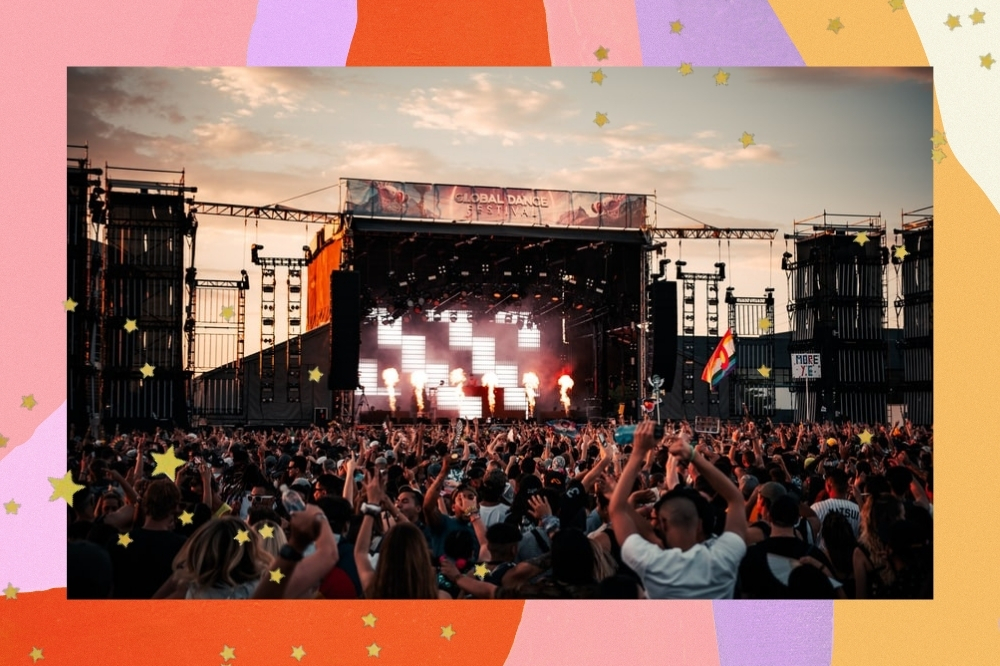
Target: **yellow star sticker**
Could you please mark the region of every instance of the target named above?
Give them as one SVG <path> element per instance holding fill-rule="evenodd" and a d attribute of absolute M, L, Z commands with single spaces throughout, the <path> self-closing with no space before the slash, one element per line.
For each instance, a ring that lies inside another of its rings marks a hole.
<path fill-rule="evenodd" d="M 270 525 L 265 525 L 258 530 L 259 534 L 265 539 L 272 538 L 274 537 L 274 528 Z"/>
<path fill-rule="evenodd" d="M 693 67 L 691 63 L 683 63 L 683 61 L 681 65 L 677 70 L 684 76 L 688 75 L 693 73 Z"/>
<path fill-rule="evenodd" d="M 599 127 L 603 127 L 603 125 L 609 122 L 607 115 L 605 113 L 597 112 L 594 121 Z"/>
<path fill-rule="evenodd" d="M 32 394 L 27 396 L 22 396 L 22 402 L 21 407 L 28 409 L 29 411 L 33 409 L 33 407 L 37 405 L 37 402 Z"/>
<path fill-rule="evenodd" d="M 476 565 L 474 575 L 482 580 L 489 574 L 488 568 L 485 564 L 481 563 Z"/>
<path fill-rule="evenodd" d="M 857 243 L 862 247 L 871 240 L 868 237 L 866 232 L 862 231 L 857 234 L 853 242 Z"/>
<path fill-rule="evenodd" d="M 60 498 L 64 499 L 71 508 L 73 505 L 73 495 L 85 487 L 75 483 L 72 478 L 71 473 L 67 471 L 64 477 L 58 478 L 49 477 L 48 479 L 54 490 L 54 492 L 48 501 L 54 501 Z"/>
<path fill-rule="evenodd" d="M 947 145 L 946 134 L 942 132 L 935 130 L 933 135 L 931 139 L 933 147 L 937 147 L 943 145 Z"/>
<path fill-rule="evenodd" d="M 746 132 L 744 132 L 740 139 L 741 144 L 742 144 L 744 149 L 751 145 L 755 145 L 754 135 Z"/>
<path fill-rule="evenodd" d="M 728 85 L 728 79 L 730 75 L 729 73 L 725 72 L 720 68 L 716 75 L 713 77 L 715 81 L 716 85 Z"/>
<path fill-rule="evenodd" d="M 592 77 L 591 82 L 596 84 L 602 85 L 603 81 L 606 77 L 601 68 L 591 73 Z"/>
<path fill-rule="evenodd" d="M 309 371 L 309 381 L 318 383 L 323 375 L 318 366 L 313 368 L 313 369 Z"/>
<path fill-rule="evenodd" d="M 938 165 L 946 156 L 943 150 L 939 149 L 932 149 L 932 158 Z"/>
<path fill-rule="evenodd" d="M 176 456 L 176 449 L 172 447 L 165 453 L 152 453 L 156 465 L 152 474 L 152 478 L 162 473 L 171 479 L 175 480 L 177 468 L 183 466 L 185 462 Z"/>
<path fill-rule="evenodd" d="M 363 622 L 365 627 L 370 627 L 375 628 L 375 623 L 377 619 L 371 612 L 366 616 L 362 617 Z"/>
<path fill-rule="evenodd" d="M 39 660 L 44 659 L 41 649 L 34 647 L 29 655 L 33 659 L 33 663 L 35 663 Z"/>
<path fill-rule="evenodd" d="M 370 657 L 379 657 L 379 653 L 381 649 L 376 643 L 366 647 L 369 656 Z"/>
<path fill-rule="evenodd" d="M 980 56 L 981 62 L 981 66 L 989 70 L 996 61 L 992 58 L 991 53 L 984 56 Z"/>
<path fill-rule="evenodd" d="M 296 647 L 293 646 L 292 651 L 291 657 L 297 659 L 295 660 L 301 661 L 302 657 L 307 655 L 302 646 Z"/>
<path fill-rule="evenodd" d="M 771 369 L 766 364 L 758 368 L 758 372 L 765 378 L 769 378 L 771 373 Z"/>
<path fill-rule="evenodd" d="M 225 306 L 220 313 L 222 318 L 223 318 L 228 322 L 235 314 L 234 308 L 231 306 Z"/>
<path fill-rule="evenodd" d="M 135 319 L 127 319 L 126 324 L 125 322 L 124 328 L 128 333 L 132 333 L 139 328 L 138 327 Z"/>
<path fill-rule="evenodd" d="M 904 0 L 889 0 L 888 4 L 892 7 L 893 12 L 897 11 L 897 10 L 905 8 Z"/>
<path fill-rule="evenodd" d="M 986 12 L 982 12 L 976 8 L 973 14 L 969 15 L 972 20 L 972 25 L 980 24 L 985 22 L 984 17 Z"/>
<path fill-rule="evenodd" d="M 765 331 L 770 329 L 772 326 L 770 319 L 765 317 L 758 320 L 758 326 L 760 329 Z"/>
<path fill-rule="evenodd" d="M 117 544 L 126 548 L 134 541 L 131 538 L 128 533 L 125 533 L 120 535 L 118 539 Z"/>
<path fill-rule="evenodd" d="M 680 21 L 678 20 L 670 23 L 671 31 L 670 29 L 671 34 L 680 34 L 684 27 Z"/>
<path fill-rule="evenodd" d="M 270 576 L 270 581 L 275 583 L 280 584 L 285 575 L 281 572 L 280 568 L 274 570 L 269 572 Z M 246 540 L 249 540 L 248 536 Z"/>
<path fill-rule="evenodd" d="M 250 541 L 248 530 L 240 529 L 234 539 L 242 545 Z"/>
<path fill-rule="evenodd" d="M 866 430 L 859 434 L 859 441 L 864 445 L 870 445 L 874 434 Z"/>
<path fill-rule="evenodd" d="M 224 648 L 220 654 L 223 658 L 225 662 L 235 658 L 234 648 L 229 647 L 228 645 L 224 645 Z"/>
<path fill-rule="evenodd" d="M 63 303 L 64 307 L 67 312 L 74 312 L 76 307 L 79 304 L 70 297 L 65 301 Z"/>
<path fill-rule="evenodd" d="M 838 18 L 834 19 L 830 19 L 827 30 L 832 31 L 836 34 L 845 27 L 840 20 L 839 16 Z"/>
<path fill-rule="evenodd" d="M 150 365 L 148 362 L 140 369 L 141 374 L 146 378 L 150 378 L 154 375 L 155 366 Z"/>
<path fill-rule="evenodd" d="M 947 19 L 944 24 L 952 31 L 957 27 L 961 27 L 960 20 L 960 16 L 953 16 L 949 14 Z"/>
<path fill-rule="evenodd" d="M 16 600 L 19 589 L 20 588 L 16 588 L 9 582 L 7 587 L 4 591 L 5 600 Z"/>
<path fill-rule="evenodd" d="M 894 255 L 897 259 L 902 260 L 911 253 L 906 250 L 905 246 L 901 245 L 901 246 L 896 247 Z"/>
<path fill-rule="evenodd" d="M 443 637 L 450 641 L 452 637 L 456 633 L 453 628 L 451 624 L 445 627 L 441 627 L 441 637 Z"/>
<path fill-rule="evenodd" d="M 12 514 L 16 515 L 21 505 L 17 503 L 12 499 L 4 505 L 7 514 Z"/>
<path fill-rule="evenodd" d="M 180 514 L 179 519 L 182 525 L 189 525 L 193 524 L 193 517 L 194 517 L 192 513 L 188 511 L 185 511 Z"/>
<path fill-rule="evenodd" d="M 600 61 L 608 59 L 609 50 L 602 46 L 601 46 L 593 53 L 599 62 Z"/>
<path fill-rule="evenodd" d="M 1 435 L 0 436 L 0 448 L 2 448 L 6 447 L 10 439 Z"/>

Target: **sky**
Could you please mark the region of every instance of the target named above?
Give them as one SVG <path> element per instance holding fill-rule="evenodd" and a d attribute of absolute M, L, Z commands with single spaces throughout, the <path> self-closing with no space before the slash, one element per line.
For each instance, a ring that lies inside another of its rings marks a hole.
<path fill-rule="evenodd" d="M 688 272 L 712 272 L 715 261 L 727 262 L 727 281 L 737 296 L 761 296 L 768 285 L 776 288 L 776 331 L 788 330 L 786 278 L 779 261 L 794 222 L 827 212 L 883 216 L 890 232 L 900 226 L 900 213 L 932 205 L 932 92 L 930 68 L 733 68 L 725 85 L 717 85 L 711 76 L 683 76 L 674 68 L 606 68 L 601 83 L 585 68 L 195 68 L 189 69 L 87 68 L 68 70 L 68 144 L 89 144 L 92 164 L 185 171 L 186 184 L 198 188 L 196 200 L 247 205 L 284 204 L 308 210 L 339 211 L 339 178 L 350 178 L 656 195 L 655 226 L 697 228 L 699 222 L 723 228 L 759 227 L 779 230 L 776 241 L 669 241 L 662 257 L 688 261 Z M 198 278 L 237 279 L 244 268 L 250 273 L 252 289 L 247 301 L 247 354 L 259 349 L 259 270 L 250 262 L 250 244 L 263 244 L 262 256 L 301 256 L 318 226 L 201 215 L 197 229 Z M 896 279 L 889 266 L 889 325 L 895 326 Z M 704 329 L 704 309 L 699 304 L 696 316 L 699 332 Z M 752 133 L 754 143 L 745 148 L 739 139 Z M 596 113 L 606 114 L 608 124 L 597 126 Z"/>

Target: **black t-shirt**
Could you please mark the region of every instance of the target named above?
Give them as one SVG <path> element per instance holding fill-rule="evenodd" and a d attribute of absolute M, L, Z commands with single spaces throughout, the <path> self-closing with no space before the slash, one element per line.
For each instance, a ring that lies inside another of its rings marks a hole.
<path fill-rule="evenodd" d="M 119 599 L 150 599 L 171 575 L 173 571 L 173 560 L 184 544 L 186 538 L 172 531 L 152 530 L 137 528 L 128 533 L 132 541 L 126 548 L 115 542 L 109 545 L 114 573 L 114 586 L 112 598 Z"/>
<path fill-rule="evenodd" d="M 832 567 L 827 558 L 820 550 L 795 537 L 769 537 L 748 548 L 739 570 L 739 587 L 742 594 L 752 599 L 784 599 L 788 597 L 788 588 L 773 575 L 769 566 L 767 556 L 772 554 L 796 560 L 807 556 L 815 558 L 832 571 Z"/>

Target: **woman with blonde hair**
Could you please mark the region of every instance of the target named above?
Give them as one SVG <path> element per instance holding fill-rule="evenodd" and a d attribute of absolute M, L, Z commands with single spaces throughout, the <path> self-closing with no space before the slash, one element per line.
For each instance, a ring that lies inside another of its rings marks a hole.
<path fill-rule="evenodd" d="M 854 551 L 853 560 L 856 594 L 856 599 L 892 598 L 891 590 L 895 582 L 895 571 L 890 564 L 888 548 L 890 530 L 895 523 L 901 521 L 904 516 L 903 503 L 892 495 L 869 495 L 861 510 L 858 544 Z"/>
<path fill-rule="evenodd" d="M 287 541 L 285 534 L 280 525 L 269 519 L 264 519 L 255 523 L 252 527 L 253 531 L 257 532 L 261 537 L 261 545 L 270 557 L 272 565 L 277 556 L 282 546 L 286 545 Z"/>

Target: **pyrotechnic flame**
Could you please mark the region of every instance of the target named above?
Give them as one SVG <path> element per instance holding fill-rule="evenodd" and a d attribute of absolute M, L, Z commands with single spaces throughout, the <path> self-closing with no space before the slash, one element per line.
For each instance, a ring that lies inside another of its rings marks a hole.
<path fill-rule="evenodd" d="M 399 375 L 397 370 L 393 368 L 388 368 L 382 372 L 382 377 L 388 391 L 389 397 L 390 411 L 395 414 L 396 408 L 396 396 L 394 388 L 399 380 Z"/>
<path fill-rule="evenodd" d="M 488 395 L 489 405 L 491 416 L 495 411 L 495 397 L 494 388 L 498 380 L 497 376 L 493 372 L 489 372 L 484 374 L 482 379 L 483 383 L 488 389 Z"/>
<path fill-rule="evenodd" d="M 523 375 L 523 383 L 528 404 L 528 409 L 529 417 L 533 416 L 535 405 L 536 392 L 539 386 L 539 378 L 534 372 L 528 372 Z"/>
<path fill-rule="evenodd" d="M 569 415 L 570 404 L 570 400 L 567 392 L 574 387 L 574 380 L 568 375 L 562 375 L 558 380 L 558 384 L 560 387 L 560 399 L 567 416 Z"/>
<path fill-rule="evenodd" d="M 449 376 L 450 384 L 458 388 L 459 393 L 461 393 L 462 388 L 467 379 L 463 369 L 461 368 L 457 368 L 452 370 Z"/>
<path fill-rule="evenodd" d="M 427 381 L 426 373 L 419 371 L 411 373 L 411 384 L 413 385 L 419 413 L 424 411 L 424 399 L 423 390 Z"/>

